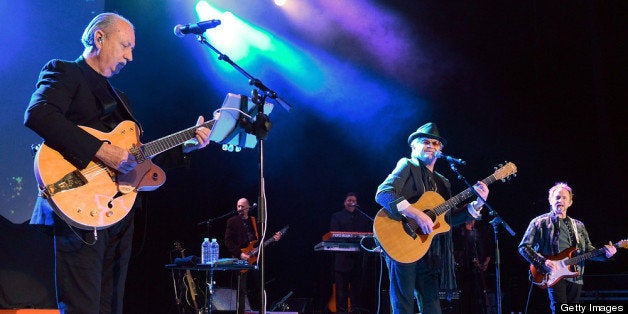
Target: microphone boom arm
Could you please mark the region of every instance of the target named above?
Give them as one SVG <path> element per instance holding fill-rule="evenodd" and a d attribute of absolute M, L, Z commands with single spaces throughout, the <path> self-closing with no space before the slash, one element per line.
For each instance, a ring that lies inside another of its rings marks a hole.
<path fill-rule="evenodd" d="M 272 99 L 276 100 L 286 111 L 290 111 L 293 108 L 287 102 L 278 96 L 276 92 L 269 88 L 265 85 L 258 79 L 254 77 L 230 59 L 230 57 L 224 54 L 208 42 L 208 40 L 202 34 L 198 34 L 198 41 L 207 46 L 212 50 L 218 55 L 218 60 L 225 61 L 249 80 L 249 85 L 254 86 L 263 92 L 264 96 L 270 97 Z"/>

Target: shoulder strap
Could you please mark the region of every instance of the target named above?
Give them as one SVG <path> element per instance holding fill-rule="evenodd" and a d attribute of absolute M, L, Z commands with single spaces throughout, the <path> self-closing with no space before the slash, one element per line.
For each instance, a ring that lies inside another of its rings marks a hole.
<path fill-rule="evenodd" d="M 250 216 L 253 227 L 255 233 L 256 239 L 260 240 L 259 239 L 259 234 L 258 232 L 256 220 L 254 216 Z"/>
<path fill-rule="evenodd" d="M 576 245 L 579 244 L 579 237 L 578 232 L 575 221 L 573 218 L 569 217 L 572 227 L 573 237 L 574 235 L 575 239 Z"/>
<path fill-rule="evenodd" d="M 118 108 L 117 104 L 121 104 L 122 108 L 128 116 L 128 118 L 135 122 L 139 129 L 140 135 L 143 131 L 141 126 L 131 113 L 129 108 L 122 97 L 120 97 L 114 87 L 110 85 L 107 81 L 98 76 L 96 72 L 91 69 L 83 57 L 81 56 L 75 61 L 82 73 L 89 87 L 92 92 L 100 102 L 102 107 L 102 113 L 100 119 L 101 121 L 113 129 L 117 125 L 112 125 L 111 116 L 116 110 Z"/>
<path fill-rule="evenodd" d="M 82 56 L 75 60 L 84 77 L 89 87 L 92 92 L 100 102 L 102 106 L 102 112 L 101 119 L 115 111 L 117 107 L 117 100 L 111 94 L 108 90 L 107 86 L 103 84 L 101 78 L 95 75 L 95 72 L 86 68 L 89 67 Z"/>

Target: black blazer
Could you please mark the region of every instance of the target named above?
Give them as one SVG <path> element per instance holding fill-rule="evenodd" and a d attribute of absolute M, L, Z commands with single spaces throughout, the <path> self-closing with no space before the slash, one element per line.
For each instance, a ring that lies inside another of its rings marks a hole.
<path fill-rule="evenodd" d="M 75 61 L 51 60 L 41 70 L 37 84 L 25 114 L 24 124 L 42 137 L 47 145 L 56 150 L 66 159 L 76 167 L 80 169 L 85 168 L 92 159 L 103 142 L 78 127 L 78 125 L 87 126 L 108 133 L 112 128 L 101 120 L 103 113 L 103 104 L 94 93 L 89 83 L 88 78 L 109 90 L 110 96 L 118 99 L 108 87 L 107 79 L 96 72 L 86 63 L 82 56 Z M 128 101 L 122 93 L 116 90 L 120 97 L 118 103 L 118 122 L 128 119 L 137 122 L 127 106 Z"/>

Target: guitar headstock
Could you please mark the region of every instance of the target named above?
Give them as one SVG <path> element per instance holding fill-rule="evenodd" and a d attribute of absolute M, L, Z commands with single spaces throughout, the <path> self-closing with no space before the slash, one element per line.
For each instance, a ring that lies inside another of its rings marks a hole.
<path fill-rule="evenodd" d="M 516 176 L 517 170 L 517 168 L 515 164 L 511 162 L 507 162 L 505 165 L 499 164 L 499 168 L 495 167 L 494 178 L 495 176 L 496 180 L 500 180 L 505 181 L 505 180 L 510 178 L 510 176 Z"/>
<path fill-rule="evenodd" d="M 289 228 L 289 225 L 287 225 L 284 227 L 279 231 L 278 231 L 282 236 L 285 235 L 285 234 Z"/>
<path fill-rule="evenodd" d="M 625 239 L 618 241 L 616 244 L 617 247 L 620 248 L 624 248 L 624 249 L 628 248 L 628 239 Z"/>

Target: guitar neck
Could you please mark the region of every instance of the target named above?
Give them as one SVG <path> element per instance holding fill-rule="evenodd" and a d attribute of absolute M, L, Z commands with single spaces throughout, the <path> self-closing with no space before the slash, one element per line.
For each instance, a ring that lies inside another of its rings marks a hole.
<path fill-rule="evenodd" d="M 215 120 L 210 120 L 200 125 L 191 127 L 187 129 L 178 132 L 153 141 L 142 145 L 141 149 L 144 156 L 151 158 L 163 152 L 182 144 L 188 140 L 193 139 L 195 136 L 196 129 L 200 127 L 206 127 L 210 129 L 214 126 Z"/>
<path fill-rule="evenodd" d="M 442 214 L 457 206 L 461 202 L 465 200 L 474 195 L 472 188 L 468 188 L 441 204 L 434 208 L 433 211 L 438 215 Z M 482 182 L 488 185 L 498 180 L 497 179 L 494 174 L 482 180 Z"/>
<path fill-rule="evenodd" d="M 264 246 L 264 247 L 268 245 L 273 242 L 278 241 L 273 237 L 271 237 L 271 238 L 265 241 L 264 241 L 263 245 L 261 245 L 257 247 L 250 251 L 249 251 L 248 255 L 252 257 L 258 254 L 260 247 Z M 284 235 L 288 229 L 289 227 L 290 226 L 286 226 L 279 231 L 277 232 L 281 234 L 282 235 Z"/>
<path fill-rule="evenodd" d="M 260 247 L 258 246 L 249 253 L 249 256 L 254 256 L 258 254 L 259 250 Z M 272 238 L 267 240 L 262 244 L 265 246 L 266 246 L 275 241 L 274 238 Z"/>
<path fill-rule="evenodd" d="M 604 254 L 605 250 L 604 247 L 602 247 L 595 250 L 588 252 L 584 254 L 573 257 L 565 260 L 564 263 L 567 265 L 574 265 L 591 258 Z M 617 248 L 619 248 L 619 242 L 613 245 Z"/>

